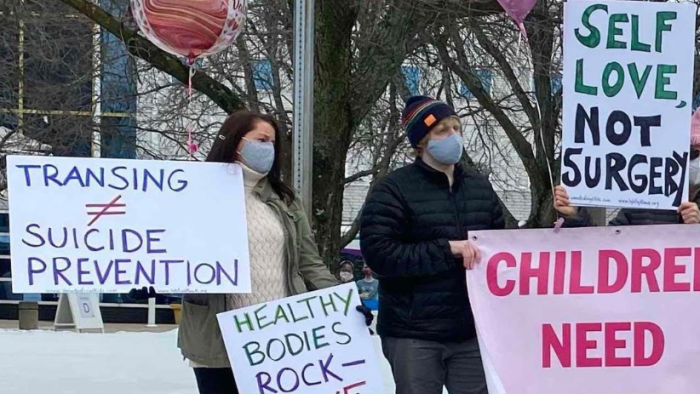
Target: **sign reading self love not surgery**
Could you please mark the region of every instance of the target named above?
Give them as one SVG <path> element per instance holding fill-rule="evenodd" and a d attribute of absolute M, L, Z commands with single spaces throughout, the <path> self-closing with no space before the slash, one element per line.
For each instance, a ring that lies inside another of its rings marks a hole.
<path fill-rule="evenodd" d="M 696 6 L 690 3 L 668 3 L 609 1 L 570 1 L 565 3 L 564 34 L 564 84 L 563 96 L 562 183 L 566 186 L 572 201 L 576 205 L 665 209 L 675 209 L 687 198 L 690 134 L 695 40 Z"/>
<path fill-rule="evenodd" d="M 169 293 L 203 292 L 218 293 L 250 292 L 249 255 L 241 168 L 235 165 L 207 163 L 69 158 L 27 156 L 9 156 L 8 165 L 13 292 L 52 293 L 78 291 L 84 292 L 121 293 L 145 286 L 154 286 L 158 292 Z"/>

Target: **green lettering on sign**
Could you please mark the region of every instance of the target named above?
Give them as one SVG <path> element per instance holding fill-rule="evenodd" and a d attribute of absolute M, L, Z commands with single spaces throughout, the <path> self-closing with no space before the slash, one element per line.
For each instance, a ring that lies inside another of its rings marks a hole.
<path fill-rule="evenodd" d="M 269 326 L 274 324 L 274 322 L 263 323 L 263 321 L 268 317 L 264 315 L 262 316 L 261 317 L 259 313 L 263 310 L 269 305 L 265 304 L 264 304 L 254 311 L 254 315 L 256 319 L 259 329 L 261 330 Z"/>
<path fill-rule="evenodd" d="M 646 85 L 646 83 L 650 75 L 652 68 L 650 65 L 646 66 L 643 73 L 641 77 L 639 75 L 638 68 L 636 63 L 629 63 L 628 66 L 629 73 L 638 98 L 640 98 Z"/>
<path fill-rule="evenodd" d="M 604 93 L 607 97 L 611 97 L 615 96 L 620 92 L 623 87 L 624 83 L 624 69 L 618 62 L 612 62 L 607 64 L 604 70 L 602 80 L 602 84 Z M 613 72 L 617 74 L 616 81 L 612 86 L 610 83 L 610 78 Z"/>
<path fill-rule="evenodd" d="M 677 98 L 677 92 L 673 91 L 667 91 L 666 86 L 670 84 L 670 78 L 665 75 L 670 74 L 677 74 L 677 65 L 658 65 L 657 72 L 655 95 L 655 99 L 676 100 Z"/>
<path fill-rule="evenodd" d="M 601 4 L 595 4 L 588 7 L 584 12 L 582 16 L 582 22 L 583 26 L 587 28 L 590 33 L 584 36 L 580 33 L 579 28 L 575 29 L 575 34 L 579 42 L 583 45 L 590 48 L 595 48 L 600 44 L 601 38 L 601 34 L 599 30 L 594 26 L 590 22 L 590 18 L 594 11 L 602 10 L 607 13 L 608 9 L 607 5 Z"/>
<path fill-rule="evenodd" d="M 627 47 L 626 43 L 621 41 L 617 41 L 616 38 L 617 36 L 621 36 L 623 33 L 622 29 L 617 27 L 616 24 L 622 22 L 626 23 L 630 21 L 627 14 L 614 14 L 610 16 L 609 23 L 608 35 L 607 46 L 608 49 L 626 49 Z"/>
<path fill-rule="evenodd" d="M 632 24 L 632 28 L 631 49 L 632 51 L 649 52 L 651 51 L 651 47 L 649 44 L 643 43 L 639 41 L 639 16 L 633 14 L 631 18 Z"/>
<path fill-rule="evenodd" d="M 243 348 L 246 354 L 250 366 L 255 366 L 261 364 L 265 359 L 265 354 L 260 351 L 260 343 L 252 341 L 244 345 Z M 257 361 L 253 359 L 254 354 L 258 356 Z M 254 349 L 251 349 L 251 345 L 255 347 Z"/>
<path fill-rule="evenodd" d="M 667 21 L 677 20 L 677 12 L 658 12 L 656 16 L 656 41 L 655 48 L 656 52 L 662 52 L 663 44 L 663 32 L 672 30 L 672 26 L 670 24 L 666 24 Z"/>
<path fill-rule="evenodd" d="M 578 59 L 576 63 L 575 92 L 594 96 L 597 95 L 597 87 L 585 85 L 583 81 L 583 59 Z"/>
<path fill-rule="evenodd" d="M 243 316 L 246 318 L 243 320 L 239 320 L 239 316 L 234 315 L 234 319 L 236 326 L 237 330 L 239 333 L 243 332 L 242 329 L 243 326 L 247 326 L 250 331 L 254 331 L 253 327 L 252 322 L 248 313 L 244 313 Z"/>

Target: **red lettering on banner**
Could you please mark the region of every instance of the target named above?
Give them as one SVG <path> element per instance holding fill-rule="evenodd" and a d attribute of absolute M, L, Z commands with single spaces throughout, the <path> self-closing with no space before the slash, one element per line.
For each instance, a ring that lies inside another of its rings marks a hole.
<path fill-rule="evenodd" d="M 659 326 L 650 322 L 638 322 L 634 324 L 634 339 L 635 343 L 634 352 L 634 366 L 652 366 L 658 363 L 662 358 L 665 348 L 665 338 L 663 332 Z M 652 340 L 652 344 L 651 353 L 647 358 L 646 353 L 646 333 L 650 333 Z"/>
<path fill-rule="evenodd" d="M 695 250 L 694 257 L 695 257 L 694 262 L 694 289 L 692 289 L 696 292 L 700 292 L 700 248 L 696 248 Z"/>
<path fill-rule="evenodd" d="M 570 294 L 594 294 L 594 286 L 585 286 L 581 284 L 582 278 L 582 251 L 571 251 L 571 275 L 570 290 Z"/>
<path fill-rule="evenodd" d="M 636 249 L 632 251 L 632 290 L 631 288 L 632 293 L 640 293 L 642 290 L 642 277 L 645 276 L 648 286 L 650 292 L 659 292 L 660 290 L 658 282 L 655 275 L 655 271 L 661 266 L 661 256 L 656 250 L 650 249 Z M 648 265 L 643 264 L 644 259 L 649 261 Z"/>
<path fill-rule="evenodd" d="M 537 268 L 532 268 L 532 253 L 523 253 L 520 274 L 520 295 L 530 295 L 530 285 L 531 279 L 535 279 L 537 284 L 537 294 L 544 295 L 548 293 L 549 266 L 550 258 L 550 252 L 541 252 L 539 255 L 539 259 Z"/>
<path fill-rule="evenodd" d="M 625 251 L 606 249 L 597 251 L 597 266 L 591 267 L 597 274 L 596 278 L 591 277 L 594 272 L 583 276 L 583 264 L 592 265 L 592 258 L 589 254 L 587 263 L 583 261 L 582 251 L 549 251 L 512 253 L 506 252 L 497 253 L 489 259 L 486 269 L 486 279 L 489 290 L 494 296 L 503 297 L 517 294 L 522 296 L 533 295 L 551 295 L 612 294 L 624 292 L 637 293 L 648 292 L 652 293 L 665 292 L 700 292 L 700 248 L 669 248 L 659 251 L 647 248 L 642 248 Z M 508 271 L 507 279 L 499 274 Z M 513 274 L 516 268 L 518 275 Z"/>
<path fill-rule="evenodd" d="M 562 368 L 572 368 L 572 348 L 576 348 L 575 363 L 575 368 L 626 367 L 646 367 L 656 365 L 663 356 L 665 348 L 665 339 L 662 329 L 656 324 L 649 322 L 610 322 L 606 323 L 573 323 L 575 334 L 572 339 L 572 324 L 568 323 L 562 324 L 561 337 L 551 324 L 542 324 L 542 368 L 552 368 L 552 359 L 554 354 Z M 590 352 L 600 349 L 598 340 L 593 340 L 588 336 L 596 333 L 603 333 L 602 343 L 603 357 L 591 357 Z M 618 351 L 626 349 L 632 345 L 632 357 L 618 357 Z M 621 333 L 631 333 L 634 340 L 628 341 L 617 336 Z M 649 349 L 646 343 L 651 344 Z M 647 337 L 652 341 L 647 342 Z"/>
<path fill-rule="evenodd" d="M 554 294 L 559 295 L 564 294 L 565 285 L 567 256 L 566 252 L 558 251 L 555 254 L 555 263 L 554 286 Z"/>
<path fill-rule="evenodd" d="M 693 254 L 691 248 L 671 248 L 665 250 L 664 257 L 664 292 L 689 292 L 691 288 L 690 283 L 680 283 L 676 282 L 676 275 L 685 273 L 686 269 L 684 265 L 676 265 L 676 257 L 689 257 Z"/>
<path fill-rule="evenodd" d="M 544 324 L 542 327 L 542 342 L 543 364 L 543 368 L 551 368 L 552 350 L 553 350 L 562 367 L 567 368 L 571 367 L 571 324 L 566 323 L 562 325 L 562 340 L 560 341 L 554 329 L 551 324 Z"/>
<path fill-rule="evenodd" d="M 598 293 L 605 294 L 615 293 L 621 291 L 624 287 L 627 281 L 628 275 L 628 263 L 626 257 L 621 252 L 613 250 L 600 250 L 599 254 L 598 289 Z M 615 280 L 611 285 L 610 280 L 610 276 L 611 260 L 615 262 L 616 268 L 616 276 Z"/>
<path fill-rule="evenodd" d="M 602 323 L 580 323 L 576 325 L 576 342 L 577 346 L 576 355 L 576 363 L 577 367 L 600 367 L 603 365 L 602 358 L 594 358 L 588 356 L 588 351 L 593 350 L 597 348 L 597 341 L 588 339 L 588 333 L 593 332 L 602 332 Z"/>
<path fill-rule="evenodd" d="M 629 357 L 617 357 L 617 350 L 622 349 L 626 349 L 626 341 L 618 339 L 616 334 L 619 332 L 628 332 L 632 330 L 632 323 L 607 323 L 605 326 L 605 342 L 606 346 L 605 351 L 605 367 L 630 367 L 632 364 L 632 359 Z"/>
<path fill-rule="evenodd" d="M 489 290 L 493 295 L 501 297 L 509 295 L 515 290 L 515 280 L 510 279 L 506 280 L 505 286 L 501 287 L 498 283 L 498 267 L 500 263 L 505 262 L 508 268 L 516 268 L 517 265 L 515 256 L 507 252 L 503 252 L 494 255 L 489 261 L 487 265 L 487 282 Z"/>

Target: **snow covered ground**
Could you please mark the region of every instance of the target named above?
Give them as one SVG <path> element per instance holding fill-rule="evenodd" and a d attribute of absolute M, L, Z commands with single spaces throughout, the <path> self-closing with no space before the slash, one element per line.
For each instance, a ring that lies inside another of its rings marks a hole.
<path fill-rule="evenodd" d="M 121 332 L 110 334 L 79 334 L 71 332 L 0 330 L 0 393 L 8 394 L 197 394 L 196 383 L 187 363 L 183 361 L 176 346 L 177 330 L 162 333 L 136 332 Z M 394 389 L 389 368 L 381 354 L 379 338 L 374 336 L 374 346 L 382 363 L 387 391 L 383 394 L 392 394 Z"/>
<path fill-rule="evenodd" d="M 193 374 L 182 359 L 176 346 L 177 330 L 163 333 L 133 332 L 122 332 L 111 334 L 79 334 L 72 332 L 38 331 L 26 332 L 5 330 L 0 332 L 0 391 L 4 394 L 123 394 L 128 393 L 141 394 L 197 394 L 197 389 Z"/>

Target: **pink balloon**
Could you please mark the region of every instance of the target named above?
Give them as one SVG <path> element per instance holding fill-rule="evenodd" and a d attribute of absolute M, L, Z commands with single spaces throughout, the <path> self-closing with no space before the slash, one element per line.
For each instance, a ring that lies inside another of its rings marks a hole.
<path fill-rule="evenodd" d="M 498 0 L 499 3 L 509 16 L 514 19 L 520 30 L 526 35 L 524 24 L 525 19 L 535 5 L 538 0 Z"/>
<path fill-rule="evenodd" d="M 132 12 L 139 27 L 145 36 L 156 45 L 165 51 L 177 56 L 186 57 L 191 64 L 199 57 L 215 54 L 229 46 L 238 36 L 243 28 L 246 17 L 247 0 L 131 0 Z"/>

